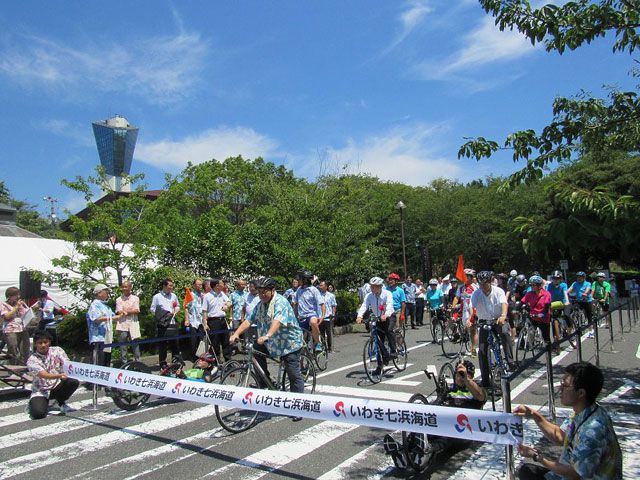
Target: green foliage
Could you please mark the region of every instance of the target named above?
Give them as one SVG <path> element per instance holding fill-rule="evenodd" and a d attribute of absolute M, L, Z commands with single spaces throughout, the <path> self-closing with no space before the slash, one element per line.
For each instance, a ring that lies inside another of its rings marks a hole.
<path fill-rule="evenodd" d="M 89 349 L 87 324 L 86 315 L 86 311 L 78 311 L 70 315 L 65 316 L 63 320 L 57 325 L 57 333 L 59 344 L 62 347 L 68 352 L 79 353 L 87 352 Z"/>
<path fill-rule="evenodd" d="M 19 227 L 45 238 L 57 238 L 61 235 L 57 224 L 52 225 L 50 219 L 41 217 L 36 210 L 36 205 L 20 200 L 14 199 L 4 181 L 0 181 L 0 203 L 6 204 L 16 209 L 16 225 Z"/>
<path fill-rule="evenodd" d="M 360 306 L 360 302 L 357 293 L 347 292 L 349 291 L 340 290 L 335 293 L 337 302 L 336 315 L 347 315 L 354 314 Z M 353 317 L 343 317 L 335 319 L 335 326 L 341 326 L 353 322 L 355 318 Z"/>

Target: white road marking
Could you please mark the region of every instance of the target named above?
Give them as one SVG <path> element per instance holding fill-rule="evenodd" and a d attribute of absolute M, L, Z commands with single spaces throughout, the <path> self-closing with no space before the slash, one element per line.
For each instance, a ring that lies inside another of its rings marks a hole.
<path fill-rule="evenodd" d="M 28 414 L 24 412 L 0 418 L 0 428 L 19 423 L 24 422 L 31 421 L 31 420 Z M 73 409 L 79 410 L 86 406 L 92 405 L 92 400 L 84 400 L 86 401 L 74 402 L 69 404 Z M 98 399 L 98 405 L 103 405 L 111 402 L 114 406 L 113 401 L 110 397 L 103 397 Z M 28 400 L 23 403 L 23 408 L 28 402 Z"/>
<path fill-rule="evenodd" d="M 6 478 L 29 472 L 33 470 L 95 452 L 139 437 L 143 437 L 184 424 L 197 421 L 202 423 L 202 419 L 214 415 L 215 410 L 213 404 L 187 411 L 155 419 L 136 425 L 108 433 L 95 436 L 55 447 L 47 451 L 45 456 L 40 451 L 7 460 L 0 465 L 0 478 Z"/>
<path fill-rule="evenodd" d="M 376 471 L 375 479 L 384 476 L 380 474 L 380 470 L 388 470 L 390 458 L 385 455 L 384 457 L 376 454 L 381 447 L 378 442 L 344 461 L 331 470 L 320 476 L 317 480 L 342 480 L 350 477 L 350 471 L 355 466 L 366 459 L 366 467 Z M 372 458 L 367 458 L 370 454 Z"/>
<path fill-rule="evenodd" d="M 302 431 L 294 436 L 263 449 L 232 464 L 227 465 L 210 473 L 201 478 L 225 475 L 229 476 L 236 470 L 247 472 L 241 476 L 242 480 L 258 479 L 307 454 L 345 434 L 356 429 L 359 426 L 325 421 Z"/>
<path fill-rule="evenodd" d="M 636 389 L 640 390 L 640 384 L 637 383 L 625 378 L 623 378 L 624 385 L 619 388 L 601 400 L 600 403 L 618 404 L 629 405 L 640 405 L 640 398 L 622 398 L 620 397 L 631 390 Z"/>
<path fill-rule="evenodd" d="M 414 387 L 419 385 L 423 383 L 423 381 L 410 381 L 406 379 L 413 378 L 418 376 L 422 376 L 426 377 L 423 371 L 419 371 L 389 380 L 385 380 L 383 383 L 390 385 L 397 385 L 401 386 Z"/>

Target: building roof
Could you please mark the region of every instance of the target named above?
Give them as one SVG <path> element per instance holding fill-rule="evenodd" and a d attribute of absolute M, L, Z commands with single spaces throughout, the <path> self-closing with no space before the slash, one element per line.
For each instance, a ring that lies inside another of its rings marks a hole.
<path fill-rule="evenodd" d="M 14 224 L 0 224 L 0 237 L 15 237 L 38 238 L 43 238 L 36 234 L 17 226 Z"/>

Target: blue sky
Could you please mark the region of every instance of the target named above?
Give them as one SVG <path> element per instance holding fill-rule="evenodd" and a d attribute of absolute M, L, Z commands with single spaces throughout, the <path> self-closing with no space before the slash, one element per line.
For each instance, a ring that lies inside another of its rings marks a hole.
<path fill-rule="evenodd" d="M 551 103 L 557 95 L 572 95 L 584 89 L 602 97 L 602 84 L 633 88 L 629 54 L 611 54 L 612 39 L 605 39 L 561 56 L 533 46 L 516 32 L 500 32 L 475 0 L 460 0 L 276 2 L 254 1 L 222 2 L 181 1 L 5 2 L 0 20 L 0 106 L 1 176 L 15 197 L 35 203 L 44 215 L 48 210 L 43 195 L 59 198 L 59 217 L 65 208 L 77 211 L 83 200 L 59 184 L 61 179 L 91 174 L 99 161 L 90 123 L 119 113 L 140 129 L 131 173 L 144 172 L 149 188 L 162 188 L 165 173 L 177 174 L 189 161 L 195 163 L 242 154 L 246 159 L 261 156 L 312 180 L 321 172 L 366 172 L 385 180 L 424 186 L 437 176 L 467 181 L 490 174 L 505 175 L 520 167 L 505 153 L 486 161 L 457 160 L 457 150 L 467 136 L 483 136 L 502 141 L 509 132 L 525 128 L 539 129 L 552 119 Z"/>

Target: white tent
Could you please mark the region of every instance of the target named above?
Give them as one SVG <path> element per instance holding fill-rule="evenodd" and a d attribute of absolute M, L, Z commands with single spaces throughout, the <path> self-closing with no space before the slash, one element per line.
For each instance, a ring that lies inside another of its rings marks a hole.
<path fill-rule="evenodd" d="M 52 259 L 59 258 L 65 255 L 74 256 L 78 255 L 74 248 L 73 243 L 56 239 L 13 237 L 0 237 L 0 296 L 3 301 L 5 289 L 12 286 L 19 287 L 19 278 L 21 270 L 36 270 L 42 272 L 52 271 L 66 272 L 73 276 L 77 275 L 62 269 L 53 266 Z M 82 300 L 73 293 L 75 292 L 61 291 L 57 285 L 47 285 L 43 283 L 42 288 L 48 291 L 50 297 L 59 304 L 65 307 L 69 307 Z"/>

